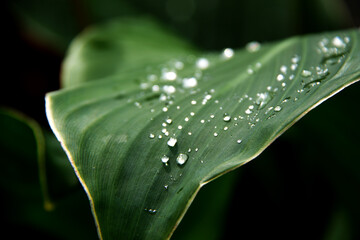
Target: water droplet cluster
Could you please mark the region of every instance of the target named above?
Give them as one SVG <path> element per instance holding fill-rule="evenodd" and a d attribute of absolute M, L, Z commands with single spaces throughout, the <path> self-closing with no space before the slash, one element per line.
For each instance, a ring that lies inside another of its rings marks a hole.
<path fill-rule="evenodd" d="M 316 50 L 320 59 L 316 65 L 306 65 L 306 56 L 301 56 L 298 50 L 277 65 L 273 76 L 269 76 L 268 80 L 269 85 L 261 89 L 244 93 L 244 90 L 221 91 L 227 84 L 211 84 L 211 76 L 206 73 L 220 61 L 236 61 L 235 52 L 228 47 L 219 55 L 217 60 L 205 57 L 176 60 L 170 62 L 161 67 L 160 71 L 149 73 L 145 80 L 140 83 L 140 88 L 158 100 L 155 107 L 151 109 L 151 113 L 161 124 L 150 129 L 146 134 L 151 143 L 162 144 L 164 151 L 157 158 L 162 166 L 170 171 L 169 176 L 169 181 L 162 185 L 165 191 L 172 191 L 172 184 L 178 181 L 182 175 L 181 169 L 186 168 L 187 163 L 191 162 L 201 156 L 206 149 L 201 149 L 203 139 L 197 141 L 199 134 L 206 132 L 208 137 L 207 141 L 227 141 L 233 148 L 242 149 L 247 145 L 247 139 L 242 136 L 240 132 L 252 131 L 262 123 L 270 123 L 273 119 L 287 111 L 287 106 L 301 100 L 303 95 L 318 87 L 330 74 L 332 66 L 341 63 L 349 49 L 350 37 L 336 37 L 319 39 Z M 256 61 L 246 68 L 244 72 L 257 86 L 256 81 L 264 81 L 261 69 L 269 67 L 273 68 L 274 64 L 264 61 Z M 254 53 L 262 50 L 261 45 L 257 42 L 251 42 L 246 46 L 247 52 Z M 198 159 L 197 164 L 206 164 L 207 159 Z M 144 105 L 140 101 L 139 106 Z"/>

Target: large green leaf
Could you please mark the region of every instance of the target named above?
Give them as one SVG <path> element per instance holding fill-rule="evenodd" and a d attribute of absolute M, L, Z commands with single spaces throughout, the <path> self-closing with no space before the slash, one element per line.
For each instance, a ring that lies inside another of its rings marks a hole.
<path fill-rule="evenodd" d="M 58 139 L 62 144 L 88 195 L 97 224 L 100 237 L 106 239 L 161 239 L 170 237 L 201 186 L 221 175 L 248 162 L 257 156 L 272 142 L 302 116 L 328 98 L 360 78 L 360 50 L 358 30 L 345 31 L 291 38 L 280 42 L 260 46 L 255 43 L 248 45 L 247 49 L 239 50 L 234 53 L 229 48 L 220 54 L 210 54 L 203 57 L 191 56 L 185 51 L 160 64 L 156 60 L 158 56 L 149 57 L 146 66 L 110 76 L 99 81 L 83 81 L 81 85 L 48 94 L 46 98 L 48 119 Z"/>

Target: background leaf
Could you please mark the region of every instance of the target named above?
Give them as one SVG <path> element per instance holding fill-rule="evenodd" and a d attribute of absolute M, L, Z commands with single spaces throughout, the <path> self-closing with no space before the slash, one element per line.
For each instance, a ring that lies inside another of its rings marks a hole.
<path fill-rule="evenodd" d="M 2 210 L 3 214 L 3 232 L 9 234 L 16 240 L 28 236 L 37 236 L 37 239 L 77 239 L 82 236 L 91 239 L 96 239 L 96 230 L 91 217 L 86 197 L 79 185 L 75 177 L 72 169 L 60 147 L 59 143 L 49 133 L 43 138 L 43 132 L 37 123 L 27 117 L 13 111 L 0 109 L 0 140 L 1 162 L 3 169 L 0 180 Z M 60 161 L 63 166 L 58 166 Z M 56 166 L 56 171 L 51 167 Z"/>
<path fill-rule="evenodd" d="M 155 65 L 163 62 L 175 56 L 196 53 L 195 49 L 191 47 L 188 43 L 180 39 L 149 18 L 127 18 L 107 23 L 89 30 L 84 34 L 80 35 L 70 46 L 69 53 L 65 59 L 62 74 L 62 82 L 64 87 L 71 87 L 79 85 L 86 82 L 113 75 L 123 75 L 128 76 L 132 74 L 136 77 L 137 71 L 149 68 L 149 62 Z"/>
<path fill-rule="evenodd" d="M 309 36 L 302 38 L 296 37 L 278 43 L 262 45 L 259 50 L 257 44 L 249 45 L 248 50 L 237 51 L 233 57 L 232 49 L 227 49 L 221 54 L 206 55 L 209 66 L 204 67 L 199 61 L 206 58 L 185 57 L 172 60 L 145 70 L 136 70 L 137 79 L 132 75 L 115 75 L 103 80 L 85 84 L 81 86 L 47 95 L 47 112 L 52 128 L 65 149 L 79 177 L 89 196 L 97 223 L 104 238 L 163 238 L 169 236 L 191 202 L 200 186 L 222 174 L 251 160 L 291 125 L 308 111 L 338 91 L 359 79 L 359 61 L 358 30 Z M 169 163 L 163 165 L 161 158 L 165 155 L 169 157 Z M 176 67 L 178 61 L 183 62 L 183 68 Z M 180 160 L 187 161 L 183 165 Z"/>

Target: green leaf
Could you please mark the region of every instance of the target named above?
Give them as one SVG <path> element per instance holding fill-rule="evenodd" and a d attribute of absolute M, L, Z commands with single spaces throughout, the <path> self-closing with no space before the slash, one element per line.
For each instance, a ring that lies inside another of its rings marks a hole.
<path fill-rule="evenodd" d="M 89 197 L 98 228 L 100 237 L 106 239 L 162 239 L 170 237 L 193 200 L 200 187 L 223 174 L 248 162 L 260 154 L 267 146 L 304 115 L 325 100 L 360 79 L 360 35 L 358 29 L 299 37 L 295 37 L 279 42 L 260 46 L 255 43 L 248 45 L 247 49 L 239 50 L 234 53 L 228 48 L 222 53 L 203 56 L 182 55 L 174 56 L 161 64 L 157 63 L 157 55 L 149 56 L 146 69 L 134 66 L 134 70 L 112 75 L 99 81 L 85 82 L 79 86 L 48 94 L 46 98 L 47 115 L 51 126 L 66 152 Z M 110 65 L 115 60 L 110 58 Z"/>
<path fill-rule="evenodd" d="M 21 239 L 25 237 L 34 236 L 38 239 L 77 239 L 84 237 L 88 239 L 96 239 L 96 230 L 87 204 L 87 199 L 81 188 L 74 186 L 74 173 L 68 171 L 71 167 L 63 153 L 59 143 L 48 133 L 44 136 L 44 132 L 34 120 L 15 111 L 0 109 L 0 141 L 1 161 L 3 172 L 0 178 L 0 187 L 2 194 L 1 202 L 4 206 L 2 226 L 5 234 L 9 233 L 15 239 Z M 18 231 L 19 227 L 25 231 Z M 56 170 L 50 167 L 57 166 Z"/>
<path fill-rule="evenodd" d="M 64 62 L 62 74 L 62 83 L 64 87 L 71 87 L 80 85 L 86 82 L 95 80 L 115 74 L 127 77 L 138 78 L 138 70 L 149 68 L 149 63 L 156 64 L 160 64 L 167 60 L 180 55 L 197 53 L 187 42 L 178 39 L 175 35 L 170 33 L 150 19 L 146 18 L 123 18 L 123 19 L 110 22 L 88 30 L 73 41 L 69 49 L 69 53 Z M 167 41 L 165 45 L 163 41 Z"/>
<path fill-rule="evenodd" d="M 16 165 L 26 164 L 28 167 L 33 166 L 38 166 L 37 170 L 39 178 L 39 187 L 41 187 L 41 191 L 44 199 L 44 208 L 47 210 L 52 210 L 54 206 L 49 195 L 47 183 L 47 179 L 45 157 L 46 153 L 45 140 L 43 133 L 39 125 L 33 120 L 17 112 L 10 110 L 0 109 L 0 128 L 1 132 L 0 145 L 3 155 L 4 163 L 10 163 L 5 160 L 13 158 L 14 162 L 5 166 L 9 167 L 7 173 L 16 172 Z M 20 186 L 22 185 L 22 179 L 17 179 L 16 181 L 12 181 L 12 185 L 8 186 L 15 191 L 19 191 L 19 195 L 23 191 Z M 10 177 L 11 176 L 3 175 L 2 184 L 7 189 L 7 182 Z M 18 149 L 19 145 L 23 147 L 19 151 Z M 37 174 L 32 175 L 37 177 Z"/>

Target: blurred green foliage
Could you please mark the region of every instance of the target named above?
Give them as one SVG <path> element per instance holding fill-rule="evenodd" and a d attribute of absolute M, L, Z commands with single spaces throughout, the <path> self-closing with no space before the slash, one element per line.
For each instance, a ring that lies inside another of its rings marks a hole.
<path fill-rule="evenodd" d="M 43 130 L 33 120 L 14 111 L 0 109 L 0 144 L 1 160 L 4 167 L 0 178 L 1 196 L 1 205 L 3 209 L 3 230 L 13 239 L 19 239 L 30 236 L 34 236 L 38 239 L 76 239 L 85 237 L 87 239 L 96 239 L 96 232 L 86 195 L 79 185 L 70 164 L 55 137 L 48 132 L 44 138 Z"/>
<path fill-rule="evenodd" d="M 0 115 L 0 147 L 3 170 L 0 181 L 5 236 L 9 232 L 14 240 L 25 236 L 40 239 L 96 239 L 96 231 L 85 194 L 74 176 L 72 169 L 58 143 L 48 131 L 44 114 L 43 99 L 45 93 L 59 88 L 59 73 L 62 59 L 71 40 L 88 26 L 116 17 L 135 16 L 150 16 L 162 22 L 179 35 L 202 50 L 217 50 L 226 47 L 237 48 L 252 40 L 267 42 L 295 35 L 354 27 L 359 23 L 359 3 L 355 1 L 325 0 L 271 0 L 238 1 L 234 0 L 81 0 L 15 0 L 6 2 L 4 9 L 7 22 L 4 32 L 6 47 L 13 50 L 3 56 L 8 61 L 4 76 L 11 76 L 10 80 L 6 80 L 1 90 L 0 105 L 17 109 L 25 113 L 42 124 L 43 143 L 39 143 L 27 118 L 1 110 Z M 282 239 L 360 239 L 360 211 L 360 185 L 359 160 L 357 149 L 360 145 L 357 106 L 360 84 L 356 84 L 326 102 L 304 118 L 279 139 L 258 158 L 235 172 L 210 184 L 201 191 L 175 234 L 173 239 L 198 239 L 216 236 L 212 239 L 227 239 L 235 235 L 244 238 L 276 237 Z M 53 211 L 44 211 L 38 164 L 38 144 L 44 144 L 48 193 L 55 206 Z"/>

